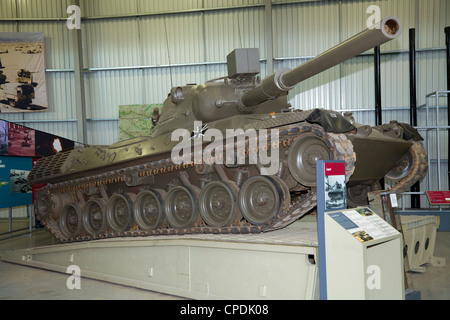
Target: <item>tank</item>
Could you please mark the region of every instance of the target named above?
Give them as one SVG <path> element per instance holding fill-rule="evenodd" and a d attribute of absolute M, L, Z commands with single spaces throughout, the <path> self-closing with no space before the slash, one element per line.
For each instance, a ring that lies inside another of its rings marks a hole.
<path fill-rule="evenodd" d="M 37 87 L 38 83 L 34 82 L 33 79 L 33 73 L 37 73 L 36 72 L 32 72 L 26 69 L 21 69 L 17 72 L 16 81 L 18 83 L 22 83 L 32 85 L 33 87 Z"/>
<path fill-rule="evenodd" d="M 35 91 L 33 86 L 28 84 L 16 83 L 9 83 L 8 82 L 0 84 L 0 101 L 7 101 L 11 107 L 23 108 L 27 108 L 32 102 L 35 97 Z M 0 82 L 5 79 L 0 73 Z"/>
<path fill-rule="evenodd" d="M 372 27 L 292 70 L 283 68 L 260 81 L 259 75 L 259 50 L 252 48 L 235 50 L 227 56 L 228 76 L 201 84 L 192 84 L 172 88 L 159 113 L 151 119 L 156 125 L 151 136 L 135 138 L 107 146 L 86 146 L 40 159 L 29 174 L 29 183 L 45 185 L 35 194 L 35 216 L 62 242 L 85 241 L 104 238 L 199 233 L 229 233 L 233 234 L 265 232 L 285 227 L 297 219 L 314 211 L 316 204 L 315 161 L 320 160 L 345 160 L 349 207 L 367 203 L 367 192 L 376 189 L 379 179 L 390 179 L 394 185 L 393 192 L 402 192 L 423 177 L 427 168 L 426 153 L 420 142 L 421 137 L 412 127 L 395 121 L 377 128 L 356 123 L 350 114 L 342 115 L 335 111 L 320 109 L 302 111 L 291 109 L 286 94 L 301 81 L 374 47 L 396 38 L 401 33 L 401 22 L 395 17 L 387 17 Z M 342 199 L 343 193 L 336 189 L 336 198 Z"/>
<path fill-rule="evenodd" d="M 30 72 L 28 72 L 30 77 L 30 82 L 24 82 L 19 81 L 19 76 L 22 71 L 27 72 L 26 70 L 22 69 L 18 73 L 17 83 L 11 83 L 7 80 L 7 76 L 6 76 L 1 69 L 0 71 L 0 101 L 8 102 L 11 107 L 26 108 L 30 105 L 35 97 L 35 92 L 34 87 L 36 87 L 38 83 L 32 83 L 32 77 Z M 2 64 L 1 59 L 0 58 L 0 69 L 6 68 Z"/>

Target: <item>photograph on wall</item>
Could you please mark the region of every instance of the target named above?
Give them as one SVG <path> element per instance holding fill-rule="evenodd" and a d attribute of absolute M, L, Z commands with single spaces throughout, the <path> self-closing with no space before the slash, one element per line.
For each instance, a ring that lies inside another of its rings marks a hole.
<path fill-rule="evenodd" d="M 28 175 L 31 171 L 23 170 L 11 169 L 10 172 L 10 192 L 13 193 L 31 193 L 31 185 L 27 184 Z"/>
<path fill-rule="evenodd" d="M 159 118 L 163 104 L 151 104 L 149 105 L 123 105 L 119 106 L 119 141 L 121 141 L 142 136 L 150 136 Z"/>
<path fill-rule="evenodd" d="M 35 135 L 36 146 L 35 151 L 35 155 L 41 157 L 50 155 L 54 154 L 58 152 L 67 151 L 73 149 L 75 144 L 74 141 L 57 136 L 44 132 L 35 130 Z"/>
<path fill-rule="evenodd" d="M 44 48 L 44 32 L 0 32 L 0 112 L 5 113 L 30 112 L 35 112 L 48 111 L 48 104 L 46 88 Z"/>
<path fill-rule="evenodd" d="M 13 156 L 20 156 L 33 157 L 35 154 L 35 131 L 32 129 L 13 123 L 8 122 L 8 155 Z"/>
<path fill-rule="evenodd" d="M 0 120 L 0 155 L 7 155 L 8 153 L 8 123 L 5 121 Z"/>
<path fill-rule="evenodd" d="M 347 204 L 345 167 L 344 163 L 329 162 L 325 162 L 324 167 L 325 170 L 324 175 L 325 204 L 325 211 L 340 209 L 347 209 Z"/>
<path fill-rule="evenodd" d="M 27 177 L 32 168 L 32 158 L 26 157 L 4 157 L 0 156 L 0 208 L 17 207 L 17 206 L 28 205 L 32 203 L 32 199 L 31 186 L 27 186 Z"/>

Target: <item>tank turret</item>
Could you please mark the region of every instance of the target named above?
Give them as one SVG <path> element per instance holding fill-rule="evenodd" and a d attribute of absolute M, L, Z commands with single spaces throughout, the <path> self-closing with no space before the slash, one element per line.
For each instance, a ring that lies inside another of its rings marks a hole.
<path fill-rule="evenodd" d="M 155 135 L 169 132 L 176 128 L 184 127 L 196 120 L 210 122 L 240 114 L 280 112 L 288 107 L 286 95 L 291 90 L 299 83 L 311 77 L 370 49 L 383 44 L 398 37 L 401 33 L 402 25 L 397 17 L 387 17 L 371 27 L 292 70 L 288 68 L 282 68 L 260 81 L 258 77 L 260 70 L 260 57 L 258 48 L 236 49 L 227 56 L 228 76 L 198 85 L 191 85 L 173 88 L 164 104 L 163 111 L 160 121 L 165 125 L 155 131 Z"/>

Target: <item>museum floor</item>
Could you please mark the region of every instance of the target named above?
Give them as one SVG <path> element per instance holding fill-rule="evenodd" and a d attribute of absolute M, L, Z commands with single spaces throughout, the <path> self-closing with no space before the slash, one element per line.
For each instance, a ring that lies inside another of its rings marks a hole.
<path fill-rule="evenodd" d="M 82 279 L 81 290 L 68 290 L 66 286 L 68 275 L 66 274 L 13 264 L 0 261 L 0 300 L 17 299 L 35 300 L 44 299 L 86 299 L 90 300 L 101 299 L 137 299 L 149 300 L 184 299 L 178 297 L 145 290 L 89 279 Z M 408 273 L 412 281 L 414 290 L 420 291 L 422 300 L 450 300 L 450 270 L 448 266 L 450 262 L 450 232 L 438 232 L 437 236 L 434 257 L 445 257 L 447 265 L 443 267 L 435 267 L 427 264 L 425 273 Z M 0 254 L 7 250 L 55 244 L 56 242 L 49 233 L 43 230 L 32 232 L 32 235 L 17 237 L 11 239 L 0 241 Z"/>

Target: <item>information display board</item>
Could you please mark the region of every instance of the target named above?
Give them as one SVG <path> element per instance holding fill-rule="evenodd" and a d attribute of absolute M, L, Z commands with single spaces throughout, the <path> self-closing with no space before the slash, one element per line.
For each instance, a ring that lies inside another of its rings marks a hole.
<path fill-rule="evenodd" d="M 404 299 L 404 290 L 402 244 L 401 234 L 394 228 L 368 207 L 351 208 L 347 209 L 346 205 L 345 172 L 345 163 L 341 161 L 325 161 L 321 160 L 316 162 L 318 235 L 319 253 L 319 275 L 320 299 Z"/>
<path fill-rule="evenodd" d="M 346 192 L 345 169 L 345 162 L 324 162 L 324 177 L 323 184 L 325 199 L 325 211 L 347 208 Z"/>
<path fill-rule="evenodd" d="M 450 191 L 426 191 L 427 195 L 428 198 L 431 205 L 450 205 Z"/>
<path fill-rule="evenodd" d="M 29 173 L 32 167 L 39 157 L 48 156 L 60 152 L 71 150 L 75 147 L 75 142 L 58 136 L 30 128 L 14 123 L 3 120 L 0 120 L 0 208 L 7 208 L 31 204 L 35 193 L 42 185 L 29 186 L 26 181 Z"/>
<path fill-rule="evenodd" d="M 327 299 L 395 299 L 400 300 L 405 298 L 403 271 L 402 244 L 401 234 L 393 227 L 368 207 L 330 211 L 324 213 L 325 244 L 327 284 Z"/>
<path fill-rule="evenodd" d="M 362 208 L 350 209 L 339 211 L 328 212 L 327 214 L 346 230 L 354 237 L 361 242 L 366 242 L 374 240 L 379 240 L 393 235 L 397 235 L 399 233 L 394 228 L 369 208 L 365 207 Z"/>
<path fill-rule="evenodd" d="M 17 206 L 28 205 L 32 203 L 32 190 L 31 186 L 27 184 L 27 177 L 32 168 L 32 158 L 24 157 L 8 157 L 0 156 L 0 208 L 15 207 Z"/>

